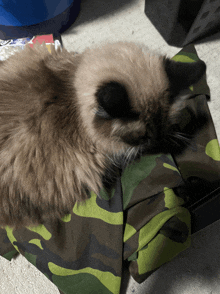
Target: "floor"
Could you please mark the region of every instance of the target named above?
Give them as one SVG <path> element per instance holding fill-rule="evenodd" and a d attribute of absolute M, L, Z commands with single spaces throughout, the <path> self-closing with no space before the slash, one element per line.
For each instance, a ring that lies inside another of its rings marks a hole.
<path fill-rule="evenodd" d="M 144 14 L 144 0 L 113 0 L 109 1 L 105 0 L 83 0 L 82 5 L 81 12 L 77 20 L 70 29 L 62 35 L 63 44 L 70 51 L 76 51 L 80 52 L 87 47 L 107 41 L 129 40 L 128 41 L 140 42 L 146 45 L 152 50 L 171 57 L 178 52 L 180 48 L 169 46 Z M 220 221 L 218 221 L 192 236 L 192 243 L 191 248 L 181 253 L 171 262 L 163 266 L 148 278 L 145 282 L 140 285 L 135 282 L 132 278 L 125 278 L 125 282 L 123 285 L 122 294 L 215 294 L 220 294 Z M 58 294 L 56 287 L 42 274 L 38 271 L 21 256 L 9 263 L 4 259 L 0 257 L 0 294 L 6 294 L 10 293 L 17 294 Z M 207 65 L 207 77 L 211 92 L 211 101 L 209 105 L 218 137 L 220 139 L 220 118 L 219 114 L 220 102 L 218 95 L 218 91 L 220 84 L 220 33 L 205 39 L 199 44 L 195 44 L 199 57 L 205 61 Z"/>

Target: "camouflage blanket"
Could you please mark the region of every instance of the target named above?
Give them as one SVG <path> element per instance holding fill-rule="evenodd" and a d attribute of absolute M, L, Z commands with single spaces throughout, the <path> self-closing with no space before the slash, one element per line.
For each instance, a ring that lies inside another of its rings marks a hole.
<path fill-rule="evenodd" d="M 71 214 L 65 216 L 59 225 L 49 223 L 33 228 L 26 227 L 19 230 L 14 230 L 9 227 L 0 228 L 0 254 L 9 261 L 18 251 L 54 283 L 62 293 L 69 294 L 73 293 L 82 294 L 88 293 L 117 294 L 120 290 L 123 263 L 126 263 L 133 278 L 138 282 L 142 282 L 153 272 L 163 264 L 169 261 L 180 252 L 190 246 L 191 224 L 190 212 L 184 205 L 184 198 L 173 191 L 185 181 L 191 179 L 199 178 L 210 183 L 220 179 L 220 153 L 219 146 L 212 121 L 206 101 L 209 96 L 209 90 L 205 78 L 189 89 L 195 94 L 195 98 L 188 101 L 188 106 L 198 112 L 205 112 L 208 117 L 208 123 L 196 137 L 184 153 L 179 156 L 163 155 L 143 156 L 125 168 L 109 196 L 105 190 L 101 191 L 102 200 L 91 191 L 91 197 L 82 205 L 76 204 L 73 208 Z M 179 52 L 173 59 L 183 62 L 193 62 L 199 59 L 194 47 L 190 45 Z M 183 124 L 190 120 L 191 112 L 185 109 L 183 113 Z"/>

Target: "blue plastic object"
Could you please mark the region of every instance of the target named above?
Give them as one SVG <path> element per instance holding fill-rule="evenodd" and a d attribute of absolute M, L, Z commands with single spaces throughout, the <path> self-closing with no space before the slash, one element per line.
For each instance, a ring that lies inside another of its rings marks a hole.
<path fill-rule="evenodd" d="M 78 15 L 80 8 L 80 0 L 27 0 L 0 0 L 0 39 L 20 38 L 23 37 L 47 34 L 59 34 L 66 30 L 75 20 Z"/>

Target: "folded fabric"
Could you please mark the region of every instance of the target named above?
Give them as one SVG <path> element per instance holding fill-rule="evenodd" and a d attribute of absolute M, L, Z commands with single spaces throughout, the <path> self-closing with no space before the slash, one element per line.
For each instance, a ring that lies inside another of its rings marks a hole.
<path fill-rule="evenodd" d="M 128 264 L 130 273 L 137 282 L 142 282 L 153 272 L 163 264 L 169 261 L 180 252 L 190 246 L 191 224 L 190 213 L 184 205 L 184 197 L 175 194 L 175 188 L 180 186 L 187 180 L 195 177 L 211 182 L 220 178 L 220 151 L 214 128 L 206 101 L 209 96 L 209 90 L 204 77 L 200 82 L 189 89 L 196 96 L 187 102 L 187 107 L 183 112 L 183 124 L 187 124 L 191 117 L 191 108 L 195 114 L 205 113 L 208 120 L 206 125 L 193 140 L 192 144 L 182 154 L 177 156 L 158 154 L 159 155 L 144 156 L 128 165 L 123 171 L 114 188 L 109 195 L 104 189 L 100 192 L 102 199 L 98 198 L 95 193 L 91 192 L 91 197 L 82 205 L 76 204 L 73 208 L 71 213 L 63 218 L 57 231 L 57 225 L 49 222 L 34 228 L 27 227 L 17 230 L 7 227 L 0 229 L 0 254 L 10 261 L 17 251 L 24 256 L 43 273 L 65 294 L 75 293 L 80 294 L 89 293 L 116 294 L 120 292 L 122 265 L 124 261 Z M 194 47 L 190 45 L 179 52 L 173 59 L 182 62 L 193 62 L 199 59 Z"/>

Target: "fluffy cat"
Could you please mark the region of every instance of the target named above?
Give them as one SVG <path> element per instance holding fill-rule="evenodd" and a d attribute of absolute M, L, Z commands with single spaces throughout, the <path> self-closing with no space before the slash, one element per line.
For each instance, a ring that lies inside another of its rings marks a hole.
<path fill-rule="evenodd" d="M 175 62 L 163 56 L 154 55 L 132 43 L 118 42 L 87 50 L 81 54 L 70 53 L 64 49 L 48 53 L 46 46 L 36 45 L 33 50 L 29 47 L 0 63 L 0 225 L 17 227 L 34 225 L 62 217 L 70 212 L 75 202 L 84 200 L 91 189 L 98 195 L 107 171 L 111 173 L 111 167 L 120 164 L 121 159 L 126 159 L 141 153 L 173 153 L 181 149 L 180 142 L 184 145 L 192 134 L 184 136 L 176 129 L 185 100 L 190 97 L 184 91 L 199 80 L 205 72 L 206 67 L 203 61 L 186 64 Z"/>

